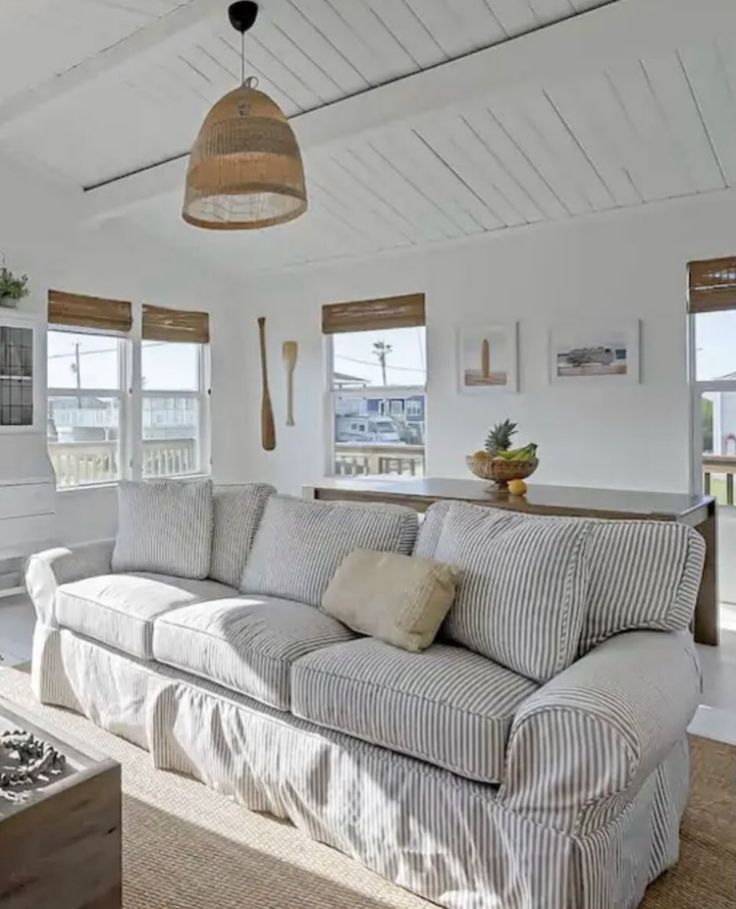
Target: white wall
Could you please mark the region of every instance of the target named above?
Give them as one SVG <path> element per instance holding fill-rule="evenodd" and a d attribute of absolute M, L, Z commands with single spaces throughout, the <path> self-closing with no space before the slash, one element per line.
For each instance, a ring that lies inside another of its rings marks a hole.
<path fill-rule="evenodd" d="M 521 423 L 523 437 L 540 443 L 541 464 L 536 482 L 686 491 L 689 483 L 689 409 L 685 359 L 686 323 L 683 311 L 686 261 L 735 252 L 736 196 L 726 194 L 482 238 L 471 244 L 384 256 L 367 261 L 293 271 L 237 281 L 116 223 L 88 233 L 74 230 L 78 198 L 6 166 L 0 167 L 0 191 L 9 193 L 10 205 L 0 207 L 0 244 L 13 270 L 29 272 L 35 293 L 26 306 L 44 308 L 47 287 L 153 302 L 165 306 L 208 309 L 211 313 L 213 380 L 213 467 L 216 481 L 267 480 L 292 493 L 324 475 L 324 402 L 320 308 L 323 303 L 419 291 L 427 294 L 429 350 L 429 470 L 436 476 L 466 476 L 463 455 L 479 447 L 490 424 L 507 416 Z M 553 323 L 612 314 L 643 320 L 642 385 L 608 390 L 551 388 L 547 382 L 547 330 Z M 463 396 L 456 392 L 454 326 L 459 322 L 512 320 L 521 321 L 521 393 L 514 395 Z M 101 538 L 114 533 L 116 514 L 114 489 L 62 492 L 58 497 L 58 537 L 67 542 Z M 277 416 L 278 448 L 270 455 L 260 448 L 260 384 L 256 317 L 267 315 L 272 393 Z M 280 345 L 287 338 L 301 344 L 296 377 L 296 428 L 285 428 L 285 387 Z"/>
<path fill-rule="evenodd" d="M 213 377 L 213 424 L 225 431 L 229 415 L 238 403 L 229 398 L 237 392 L 230 382 L 230 361 L 239 362 L 229 336 L 229 309 L 223 304 L 232 300 L 236 292 L 234 284 L 204 263 L 126 227 L 123 222 L 112 222 L 100 228 L 83 229 L 79 225 L 81 217 L 80 194 L 16 163 L 0 160 L 0 251 L 4 251 L 8 265 L 15 273 L 29 273 L 31 294 L 21 308 L 44 312 L 50 286 L 79 293 L 142 301 L 173 308 L 210 310 L 211 314 Z M 109 487 L 58 492 L 55 539 L 66 544 L 106 538 L 114 535 L 117 516 L 116 489 Z M 1 436 L 0 458 L 12 456 L 11 447 L 19 447 L 20 437 Z M 223 438 L 216 434 L 213 440 L 214 467 L 217 471 L 217 453 L 227 447 L 227 431 Z M 46 452 L 46 433 L 26 439 L 39 452 Z"/>
<path fill-rule="evenodd" d="M 52 285 L 74 292 L 145 302 L 169 308 L 205 310 L 210 312 L 213 426 L 218 428 L 212 439 L 213 472 L 217 472 L 219 455 L 227 446 L 228 415 L 237 405 L 237 394 L 232 386 L 229 365 L 232 360 L 238 361 L 237 352 L 231 343 L 229 321 L 231 317 L 228 305 L 236 291 L 234 285 L 200 261 L 195 261 L 170 248 L 118 223 L 99 231 L 83 231 L 75 237 L 67 260 L 52 276 Z M 116 492 L 114 488 L 99 488 L 91 490 L 60 491 L 57 496 L 57 522 L 59 535 L 65 543 L 114 537 L 117 519 Z"/>
<path fill-rule="evenodd" d="M 505 416 L 519 422 L 523 439 L 539 442 L 541 463 L 535 482 L 668 491 L 688 491 L 690 479 L 689 406 L 686 363 L 685 277 L 688 260 L 735 252 L 736 196 L 726 194 L 488 237 L 470 245 L 388 256 L 365 262 L 304 270 L 249 281 L 241 301 L 231 306 L 231 328 L 220 376 L 238 390 L 237 413 L 220 412 L 218 461 L 221 474 L 231 480 L 254 478 L 268 480 L 291 493 L 323 476 L 323 380 L 320 308 L 323 303 L 423 291 L 427 296 L 429 385 L 428 465 L 434 476 L 467 476 L 463 456 L 481 446 L 489 425 Z M 643 320 L 641 385 L 612 388 L 549 386 L 547 378 L 547 331 L 556 323 L 596 317 Z M 521 393 L 469 396 L 458 394 L 455 371 L 455 324 L 519 319 Z M 272 455 L 261 451 L 259 427 L 260 399 L 255 318 L 268 316 L 270 371 L 278 434 L 278 448 Z M 301 343 L 296 377 L 297 428 L 286 429 L 281 344 L 287 338 Z"/>

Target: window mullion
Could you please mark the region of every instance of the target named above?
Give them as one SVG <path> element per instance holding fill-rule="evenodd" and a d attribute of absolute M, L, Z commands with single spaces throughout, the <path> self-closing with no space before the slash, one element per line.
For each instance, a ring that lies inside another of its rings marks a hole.
<path fill-rule="evenodd" d="M 134 320 L 128 357 L 129 371 L 128 395 L 129 409 L 127 424 L 127 475 L 132 479 L 138 481 L 142 479 L 144 464 L 143 423 L 142 366 L 142 308 L 140 304 L 136 304 L 134 308 Z"/>

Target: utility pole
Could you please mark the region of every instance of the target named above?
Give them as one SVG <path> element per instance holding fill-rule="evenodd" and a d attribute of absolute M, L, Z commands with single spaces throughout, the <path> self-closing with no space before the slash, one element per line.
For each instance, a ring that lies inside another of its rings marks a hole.
<path fill-rule="evenodd" d="M 373 344 L 374 353 L 378 359 L 382 373 L 382 382 L 385 387 L 387 384 L 387 358 L 390 353 L 392 353 L 392 346 L 383 341 L 378 341 Z"/>
<path fill-rule="evenodd" d="M 80 411 L 82 409 L 81 390 L 81 366 L 80 343 L 79 341 L 74 344 L 75 352 L 75 362 L 73 368 L 76 377 L 77 399 L 77 406 Z"/>

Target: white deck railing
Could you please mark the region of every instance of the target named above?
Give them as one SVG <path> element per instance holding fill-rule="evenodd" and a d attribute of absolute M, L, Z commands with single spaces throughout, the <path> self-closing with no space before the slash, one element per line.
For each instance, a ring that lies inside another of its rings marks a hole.
<path fill-rule="evenodd" d="M 424 447 L 400 444 L 372 444 L 355 445 L 347 443 L 337 443 L 335 457 L 335 475 L 340 476 L 361 476 L 392 475 L 422 477 L 424 473 Z"/>
<path fill-rule="evenodd" d="M 120 477 L 119 448 L 117 441 L 104 442 L 48 442 L 49 453 L 56 476 L 58 489 L 116 481 Z M 197 442 L 192 439 L 172 439 L 166 440 L 143 441 L 143 476 L 152 478 L 190 474 L 197 470 Z"/>

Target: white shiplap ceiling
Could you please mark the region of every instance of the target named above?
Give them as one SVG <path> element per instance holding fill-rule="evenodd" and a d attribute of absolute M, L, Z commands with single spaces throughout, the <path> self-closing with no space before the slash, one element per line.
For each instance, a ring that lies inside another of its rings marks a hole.
<path fill-rule="evenodd" d="M 690 45 L 685 27 L 675 41 L 650 53 L 633 54 L 626 48 L 580 75 L 494 84 L 448 106 L 411 115 L 322 144 L 309 144 L 305 156 L 311 203 L 310 214 L 292 225 L 251 234 L 208 234 L 180 222 L 180 192 L 153 192 L 126 210 L 125 217 L 144 230 L 231 269 L 271 268 L 373 253 L 736 186 L 736 32 L 709 35 Z M 66 5 L 88 25 L 77 37 L 77 63 L 104 52 L 108 42 L 122 42 L 188 7 L 200 6 L 207 12 L 174 38 L 101 71 L 28 114 L 4 123 L 0 94 L 0 135 L 3 147 L 87 189 L 184 153 L 209 107 L 237 81 L 238 39 L 223 20 L 226 3 L 125 0 L 73 0 Z M 513 48 L 518 37 L 536 31 L 536 40 L 584 39 L 583 27 L 619 7 L 635 22 L 637 8 L 655 7 L 657 0 L 319 0 L 267 0 L 248 48 L 249 68 L 298 125 L 308 112 L 364 94 L 427 69 L 453 74 L 447 63 L 487 47 Z M 21 40 L 49 11 L 52 3 L 14 0 L 0 8 L 0 29 L 12 24 Z M 31 54 L 22 77 L 4 97 L 48 81 L 49 66 L 36 61 L 35 79 Z M 75 64 L 69 47 L 50 69 L 58 73 Z M 688 4 L 683 0 L 671 0 L 675 18 Z M 703 8 L 726 8 L 719 0 L 701 0 Z M 90 200 L 104 197 L 105 188 L 88 192 Z M 116 192 L 127 185 L 123 179 L 112 184 Z"/>
<path fill-rule="evenodd" d="M 64 0 L 63 4 L 55 0 L 1 0 L 0 5 L 0 35 L 3 41 L 0 56 L 0 101 L 36 86 L 64 71 L 74 67 L 166 15 L 182 4 L 182 0 Z"/>

